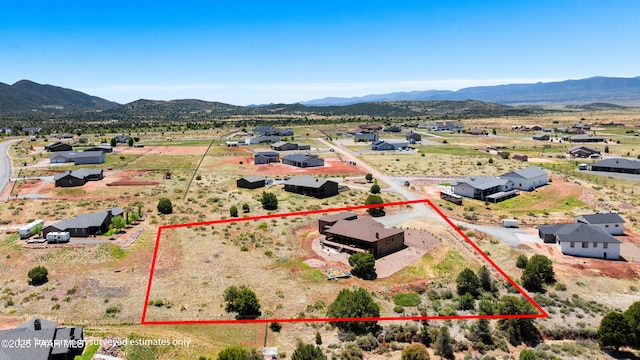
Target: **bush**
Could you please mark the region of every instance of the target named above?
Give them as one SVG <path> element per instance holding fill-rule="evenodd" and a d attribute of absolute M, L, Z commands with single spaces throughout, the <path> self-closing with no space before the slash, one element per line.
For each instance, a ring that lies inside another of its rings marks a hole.
<path fill-rule="evenodd" d="M 159 212 L 163 214 L 170 214 L 173 212 L 173 208 L 171 200 L 167 198 L 161 198 L 158 203 L 157 206 L 158 212 Z"/>
<path fill-rule="evenodd" d="M 408 307 L 409 306 L 416 306 L 420 304 L 421 300 L 420 296 L 416 293 L 412 292 L 408 293 L 399 293 L 395 294 L 392 298 L 394 303 L 397 305 Z"/>
<path fill-rule="evenodd" d="M 272 193 L 267 192 L 263 192 L 260 200 L 264 209 L 269 210 L 276 210 L 278 206 L 278 201 L 276 195 Z"/>
<path fill-rule="evenodd" d="M 231 286 L 224 290 L 224 300 L 226 303 L 225 310 L 228 312 L 237 312 L 241 317 L 246 316 L 251 316 L 260 315 L 260 305 L 255 292 L 246 287 L 242 286 L 239 288 L 235 286 Z"/>
<path fill-rule="evenodd" d="M 243 213 L 248 213 L 250 212 L 250 208 L 248 204 L 246 203 L 245 203 L 242 205 Z"/>
<path fill-rule="evenodd" d="M 233 217 L 238 217 L 238 208 L 234 205 L 230 207 L 230 216 Z"/>
<path fill-rule="evenodd" d="M 48 271 L 45 267 L 41 266 L 38 266 L 33 268 L 28 272 L 29 284 L 32 285 L 36 286 L 41 285 L 47 282 L 48 282 Z"/>
<path fill-rule="evenodd" d="M 353 275 L 362 278 L 368 278 L 375 277 L 375 257 L 370 253 L 357 252 L 349 256 L 348 260 L 350 265 L 353 267 L 351 271 Z"/>
<path fill-rule="evenodd" d="M 528 259 L 526 255 L 522 254 L 520 254 L 517 258 L 516 262 L 516 266 L 521 269 L 524 269 L 526 266 L 528 262 Z"/>
<path fill-rule="evenodd" d="M 280 331 L 282 328 L 282 324 L 278 322 L 273 322 L 269 324 L 269 328 L 274 332 L 280 332 Z"/>
<path fill-rule="evenodd" d="M 380 307 L 373 299 L 372 295 L 365 288 L 357 288 L 353 290 L 347 289 L 342 289 L 337 296 L 333 303 L 328 306 L 327 317 L 334 318 L 375 318 L 380 316 Z M 337 327 L 342 331 L 351 332 L 357 334 L 375 333 L 378 327 L 376 321 L 350 321 L 344 322 L 332 322 L 331 324 Z"/>
<path fill-rule="evenodd" d="M 369 182 L 371 182 L 373 179 L 373 175 L 369 173 L 368 172 L 365 176 L 365 179 Z"/>
<path fill-rule="evenodd" d="M 369 205 L 382 204 L 384 203 L 382 198 L 378 195 L 369 195 L 365 201 L 365 205 Z M 379 207 L 375 208 L 368 208 L 367 211 L 371 216 L 376 217 L 384 216 L 385 214 L 384 207 Z"/>

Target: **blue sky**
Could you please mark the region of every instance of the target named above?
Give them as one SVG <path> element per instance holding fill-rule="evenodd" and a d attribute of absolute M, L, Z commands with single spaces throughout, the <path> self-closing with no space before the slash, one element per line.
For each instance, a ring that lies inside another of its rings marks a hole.
<path fill-rule="evenodd" d="M 242 105 L 281 102 L 289 103 L 331 96 L 345 97 L 399 91 L 442 89 L 454 90 L 469 86 L 575 79 L 597 76 L 635 77 L 640 75 L 639 59 L 640 1 L 375 1 L 184 1 L 180 2 L 144 1 L 22 1 L 3 4 L 0 14 L 0 82 L 11 84 L 22 79 L 75 89 L 124 104 L 141 98 L 162 100 L 192 98 Z"/>

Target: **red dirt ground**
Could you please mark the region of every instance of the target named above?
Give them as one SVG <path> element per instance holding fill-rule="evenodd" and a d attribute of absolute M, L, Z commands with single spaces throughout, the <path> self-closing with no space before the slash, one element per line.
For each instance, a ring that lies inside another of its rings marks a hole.
<path fill-rule="evenodd" d="M 126 155 L 124 154 L 143 155 L 158 154 L 181 155 L 204 155 L 204 154 L 208 147 L 206 146 L 146 146 L 142 148 L 126 147 L 119 146 L 115 148 L 116 153 Z"/>
<path fill-rule="evenodd" d="M 280 163 L 273 163 L 269 164 L 255 165 L 257 174 L 288 175 L 286 174 L 305 175 L 333 175 L 352 174 L 361 175 L 366 173 L 356 165 L 350 165 L 337 159 L 325 159 L 325 166 L 306 168 L 300 168 Z M 253 161 L 250 157 L 248 161 L 253 162 Z M 246 158 L 242 160 L 247 161 Z"/>
<path fill-rule="evenodd" d="M 120 171 L 109 171 L 105 173 L 105 178 L 100 181 L 90 181 L 79 188 L 88 193 L 91 193 L 109 186 L 130 186 L 153 185 L 159 184 L 159 181 L 143 181 L 135 179 L 136 175 L 142 175 L 150 172 L 143 170 L 124 170 Z M 18 185 L 14 191 L 20 196 L 25 196 L 32 194 L 42 195 L 49 198 L 66 198 L 66 195 L 57 196 L 54 191 L 62 188 L 55 188 L 54 182 L 45 183 L 41 180 L 29 180 Z"/>

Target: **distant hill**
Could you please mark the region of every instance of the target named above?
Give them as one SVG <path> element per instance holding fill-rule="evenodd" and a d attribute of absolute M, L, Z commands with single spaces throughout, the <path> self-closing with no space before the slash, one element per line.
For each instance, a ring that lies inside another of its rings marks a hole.
<path fill-rule="evenodd" d="M 640 105 L 640 76 L 633 78 L 595 77 L 578 80 L 569 80 L 558 82 L 527 84 L 517 84 L 463 88 L 457 91 L 447 91 L 435 90 L 404 92 L 398 92 L 386 94 L 368 95 L 361 97 L 342 98 L 332 97 L 300 102 L 302 104 L 312 106 L 328 106 L 347 105 L 366 102 L 412 101 L 443 100 L 465 100 L 470 99 L 509 105 L 526 104 L 553 104 L 557 105 L 599 103 L 608 103 L 620 105 Z"/>
<path fill-rule="evenodd" d="M 491 116 L 525 114 L 542 111 L 538 106 L 513 106 L 469 100 L 465 101 L 415 101 L 371 102 L 340 106 L 308 106 L 300 104 L 272 104 L 264 106 L 237 106 L 215 102 L 209 102 L 198 100 L 177 100 L 167 101 L 139 100 L 105 112 L 98 116 L 117 118 L 143 119 L 152 117 L 159 120 L 200 119 L 208 118 L 215 116 L 288 115 L 303 116 L 308 115 L 331 116 L 359 116 L 392 117 L 429 116 L 441 116 L 445 115 L 474 117 L 482 115 Z"/>
<path fill-rule="evenodd" d="M 78 91 L 55 86 L 39 84 L 28 80 L 22 80 L 10 85 L 0 83 L 0 113 L 12 113 L 29 112 L 34 110 L 39 111 L 62 113 L 70 113 L 82 111 L 89 111 L 113 109 L 121 105 L 98 97 L 88 95 Z"/>

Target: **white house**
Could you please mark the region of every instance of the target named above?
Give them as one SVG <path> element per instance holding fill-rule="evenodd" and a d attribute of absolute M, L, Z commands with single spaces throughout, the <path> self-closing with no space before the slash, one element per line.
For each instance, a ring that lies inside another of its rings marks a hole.
<path fill-rule="evenodd" d="M 587 224 L 598 227 L 612 235 L 624 235 L 624 226 L 625 220 L 620 217 L 617 213 L 598 213 L 594 214 L 590 214 L 578 216 L 576 219 L 576 223 L 582 223 Z"/>
<path fill-rule="evenodd" d="M 475 199 L 486 200 L 492 195 L 497 194 L 504 194 L 507 196 L 512 196 L 513 194 L 506 195 L 514 189 L 513 182 L 509 179 L 504 179 L 493 176 L 487 176 L 483 177 L 477 176 L 473 176 L 460 180 L 454 181 L 451 185 L 454 193 L 466 197 Z M 496 200 L 502 200 L 501 196 Z"/>
<path fill-rule="evenodd" d="M 524 190 L 529 191 L 541 186 L 548 184 L 548 176 L 549 176 L 547 172 L 535 166 L 515 171 L 500 176 L 500 178 L 504 178 L 512 180 L 516 189 Z"/>
<path fill-rule="evenodd" d="M 408 148 L 409 142 L 405 140 L 401 139 L 381 139 L 372 143 L 371 148 L 373 150 L 404 150 Z"/>
<path fill-rule="evenodd" d="M 556 243 L 564 255 L 568 255 L 595 258 L 618 260 L 620 256 L 620 248 L 621 242 L 610 234 L 598 227 L 581 223 L 575 223 L 562 226 L 555 231 Z"/>

